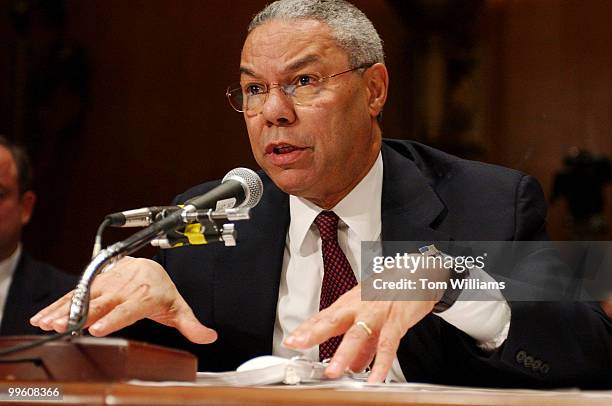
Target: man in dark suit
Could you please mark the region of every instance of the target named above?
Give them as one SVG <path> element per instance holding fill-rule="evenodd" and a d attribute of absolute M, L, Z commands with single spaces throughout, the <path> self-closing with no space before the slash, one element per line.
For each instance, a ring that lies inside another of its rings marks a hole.
<path fill-rule="evenodd" d="M 409 381 L 476 386 L 545 387 L 573 386 L 609 387 L 610 369 L 610 321 L 595 303 L 536 303 L 510 302 L 513 320 L 504 345 L 493 351 L 480 348 L 475 339 L 437 315 L 428 314 L 402 337 L 397 354 L 405 378 Z M 534 179 L 517 171 L 457 158 L 418 143 L 384 139 L 382 146 L 384 173 L 381 215 L 383 241 L 516 240 L 546 239 L 544 224 L 546 209 L 541 189 Z M 252 220 L 239 226 L 240 241 L 237 247 L 214 245 L 203 247 L 188 247 L 162 252 L 158 261 L 170 272 L 173 281 L 200 321 L 219 332 L 219 338 L 210 345 L 192 345 L 178 334 L 164 337 L 161 342 L 180 346 L 198 355 L 202 367 L 208 370 L 231 370 L 250 358 L 272 352 L 280 285 L 286 276 L 282 270 L 285 240 L 290 224 L 290 197 L 276 186 L 267 175 L 262 174 L 265 193 L 259 205 L 252 209 Z M 176 202 L 183 202 L 216 186 L 219 182 L 210 182 L 193 188 L 177 198 Z M 559 340 L 564 342 L 563 348 L 553 344 Z M 547 269 L 534 269 L 542 275 Z"/>
<path fill-rule="evenodd" d="M 20 243 L 22 228 L 29 222 L 35 202 L 35 196 L 30 187 L 31 179 L 31 171 L 28 158 L 23 149 L 11 143 L 0 135 L 0 306 L 2 306 L 0 328 L 0 335 L 40 334 L 41 330 L 31 325 L 28 320 L 32 315 L 54 301 L 76 284 L 76 278 L 60 271 L 47 264 L 34 260 L 22 250 Z"/>
<path fill-rule="evenodd" d="M 272 353 L 285 356 L 300 353 L 312 359 L 331 358 L 326 374 L 337 378 L 347 369 L 360 370 L 374 360 L 369 382 L 379 382 L 389 375 L 401 380 L 487 386 L 605 386 L 610 373 L 610 321 L 596 304 L 508 303 L 500 293 L 497 300 L 478 302 L 456 301 L 459 291 L 433 291 L 425 301 L 362 301 L 360 278 L 360 241 L 536 240 L 546 238 L 544 227 L 545 210 L 541 190 L 532 178 L 511 170 L 459 159 L 415 143 L 383 140 L 379 119 L 386 99 L 388 83 L 381 42 L 369 19 L 345 1 L 283 0 L 267 7 L 252 20 L 242 53 L 240 83 L 227 89 L 231 106 L 243 113 L 255 159 L 264 171 L 264 197 L 247 224 L 241 224 L 239 247 L 185 247 L 160 254 L 159 263 L 144 259 L 128 258 L 100 276 L 94 284 L 87 325 L 92 335 L 106 335 L 145 317 L 176 329 L 194 344 L 190 349 L 200 355 L 201 368 L 213 370 L 231 369 L 253 356 Z M 31 322 L 47 330 L 65 330 L 68 301 L 63 299 L 35 316 Z M 196 187 L 176 200 L 184 201 L 217 185 L 213 182 Z M 547 275 L 546 263 L 536 262 L 533 270 Z M 184 344 L 178 336 L 165 338 L 174 344 Z"/>

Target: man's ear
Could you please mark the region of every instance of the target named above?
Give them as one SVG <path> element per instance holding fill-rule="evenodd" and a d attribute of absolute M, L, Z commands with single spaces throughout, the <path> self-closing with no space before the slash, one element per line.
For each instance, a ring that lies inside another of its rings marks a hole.
<path fill-rule="evenodd" d="M 21 198 L 21 221 L 22 225 L 26 225 L 30 220 L 32 215 L 36 200 L 36 194 L 32 191 L 26 191 Z"/>
<path fill-rule="evenodd" d="M 364 79 L 366 83 L 368 94 L 368 104 L 370 115 L 374 117 L 378 116 L 382 111 L 387 98 L 389 81 L 388 72 L 385 65 L 381 63 L 377 63 L 368 68 L 364 74 Z"/>

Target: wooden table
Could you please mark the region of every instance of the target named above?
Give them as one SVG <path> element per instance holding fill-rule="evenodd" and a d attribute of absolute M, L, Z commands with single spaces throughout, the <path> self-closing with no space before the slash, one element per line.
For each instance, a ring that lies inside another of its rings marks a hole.
<path fill-rule="evenodd" d="M 604 392 L 515 391 L 440 387 L 434 390 L 425 390 L 396 386 L 365 388 L 301 388 L 273 387 L 253 388 L 239 387 L 151 386 L 144 384 L 110 383 L 60 383 L 63 390 L 63 398 L 62 402 L 39 400 L 28 404 L 40 405 L 53 404 L 90 405 L 310 405 L 494 405 L 612 405 L 612 391 Z M 36 383 L 28 382 L 21 385 L 35 387 Z M 29 403 L 20 401 L 12 404 L 23 405 Z"/>

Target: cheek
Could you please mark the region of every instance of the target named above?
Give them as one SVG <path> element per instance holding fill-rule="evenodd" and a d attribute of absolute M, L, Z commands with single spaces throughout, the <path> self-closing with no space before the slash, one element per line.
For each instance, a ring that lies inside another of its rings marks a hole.
<path fill-rule="evenodd" d="M 259 151 L 263 149 L 263 146 L 261 146 L 261 127 L 256 124 L 255 120 L 245 120 L 248 136 L 248 137 L 253 153 L 257 157 Z"/>
<path fill-rule="evenodd" d="M 19 208 L 14 205 L 0 204 L 0 227 L 6 230 L 14 228 L 21 224 L 22 220 L 22 216 Z"/>
<path fill-rule="evenodd" d="M 321 102 L 317 104 L 302 108 L 298 115 L 300 123 L 300 129 L 301 141 L 314 147 L 313 162 L 314 166 L 318 168 L 333 166 L 338 163 L 339 155 L 348 148 L 347 141 L 350 130 L 350 125 L 347 121 L 346 109 L 339 109 L 337 104 L 328 102 L 325 103 Z"/>

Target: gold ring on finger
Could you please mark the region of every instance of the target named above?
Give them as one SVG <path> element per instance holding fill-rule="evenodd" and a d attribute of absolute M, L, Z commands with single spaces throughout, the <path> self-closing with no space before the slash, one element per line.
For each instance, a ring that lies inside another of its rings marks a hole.
<path fill-rule="evenodd" d="M 358 321 L 354 324 L 356 325 L 363 329 L 367 334 L 368 336 L 372 335 L 373 331 L 372 330 L 367 324 L 366 322 L 362 321 Z"/>

